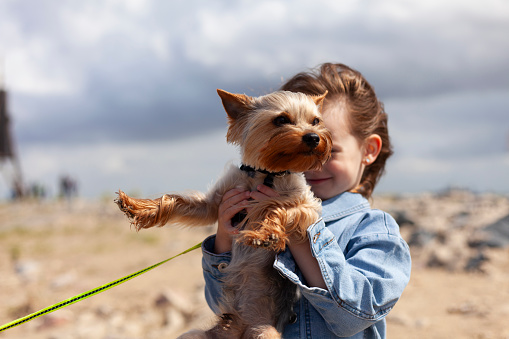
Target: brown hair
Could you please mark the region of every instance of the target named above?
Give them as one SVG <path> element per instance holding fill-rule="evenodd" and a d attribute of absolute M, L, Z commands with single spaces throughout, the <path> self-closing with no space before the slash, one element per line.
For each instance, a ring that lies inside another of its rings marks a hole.
<path fill-rule="evenodd" d="M 365 168 L 360 184 L 354 190 L 369 199 L 378 181 L 384 172 L 386 161 L 393 153 L 388 132 L 388 117 L 384 110 L 383 103 L 378 100 L 373 88 L 362 75 L 361 73 L 343 64 L 324 63 L 314 71 L 299 73 L 285 83 L 280 89 L 295 92 L 300 92 L 312 95 L 319 95 L 328 90 L 324 105 L 333 101 L 345 100 L 348 109 L 351 131 L 359 140 L 363 141 L 373 133 L 379 135 L 382 141 L 382 148 L 376 160 Z"/>

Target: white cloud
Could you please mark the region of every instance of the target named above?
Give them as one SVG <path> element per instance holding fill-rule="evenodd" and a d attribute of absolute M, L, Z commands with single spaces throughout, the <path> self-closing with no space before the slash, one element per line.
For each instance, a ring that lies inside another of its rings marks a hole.
<path fill-rule="evenodd" d="M 201 3 L 190 1 L 187 5 L 150 1 L 133 0 L 127 1 L 111 0 L 107 1 L 61 2 L 55 7 L 41 1 L 39 6 L 46 6 L 48 13 L 54 16 L 50 22 L 41 19 L 39 23 L 48 26 L 27 30 L 22 11 L 10 9 L 15 2 L 4 4 L 0 16 L 0 37 L 7 55 L 19 48 L 10 71 L 16 89 L 39 92 L 46 88 L 47 93 L 56 93 L 71 89 L 86 78 L 90 67 L 118 62 L 132 68 L 147 51 L 156 56 L 158 60 L 180 69 L 179 60 L 171 56 L 182 52 L 188 62 L 195 62 L 206 68 L 219 68 L 219 76 L 226 78 L 244 76 L 279 74 L 276 78 L 325 61 L 343 61 L 366 71 L 383 67 L 388 73 L 399 77 L 413 68 L 418 68 L 411 80 L 423 83 L 433 69 L 449 78 L 441 84 L 468 79 L 470 72 L 482 74 L 482 70 L 506 64 L 509 42 L 505 37 L 509 24 L 509 3 L 501 0 L 490 0 L 486 5 L 473 1 L 439 1 L 411 2 L 396 0 L 377 2 L 340 1 L 294 2 L 290 4 L 283 1 L 248 1 L 233 3 L 220 2 Z M 37 51 L 37 45 L 44 46 L 43 51 Z"/>
<path fill-rule="evenodd" d="M 22 93 L 29 93 L 35 95 L 68 95 L 77 93 L 80 89 L 80 81 L 73 76 L 73 72 L 69 72 L 55 65 L 49 58 L 51 58 L 49 51 L 50 47 L 43 41 L 34 41 L 28 49 L 11 49 L 5 58 L 6 75 L 5 76 L 6 87 L 15 91 Z"/>
<path fill-rule="evenodd" d="M 116 180 L 127 186 L 137 182 L 143 191 L 159 191 L 159 184 L 153 178 L 168 180 L 176 176 L 208 177 L 194 162 L 215 153 L 218 146 L 193 159 L 185 149 L 190 145 L 164 141 L 182 135 L 183 126 L 201 131 L 221 126 L 210 113 L 217 102 L 211 100 L 215 88 L 225 86 L 255 88 L 254 92 L 262 93 L 278 87 L 282 79 L 326 61 L 344 62 L 363 72 L 386 103 L 397 154 L 394 160 L 401 168 L 423 174 L 418 183 L 447 181 L 441 172 L 455 180 L 456 162 L 466 165 L 465 174 L 477 175 L 474 158 L 480 156 L 500 157 L 507 133 L 507 90 L 509 86 L 509 41 L 506 37 L 509 27 L 509 2 L 501 0 L 483 2 L 454 0 L 414 2 L 391 0 L 382 2 L 336 1 L 251 1 L 229 2 L 113 0 L 77 2 L 34 1 L 0 1 L 0 56 L 4 56 L 14 122 L 21 138 L 18 142 L 28 179 L 52 182 L 62 172 L 72 172 L 84 182 L 83 191 L 89 193 L 108 188 Z M 119 145 L 131 136 L 156 140 L 150 143 Z M 178 186 L 182 182 L 167 181 L 161 186 Z M 57 146 L 53 140 L 57 137 L 67 143 Z M 164 175 L 164 168 L 171 168 L 171 176 Z"/>
<path fill-rule="evenodd" d="M 6 20 L 0 20 L 0 41 L 2 41 L 2 45 L 0 45 L 0 61 L 6 64 L 1 65 L 4 69 L 3 80 L 6 87 L 15 91 L 40 95 L 60 93 L 70 93 L 78 91 L 77 82 L 70 79 L 73 73 L 68 74 L 66 70 L 53 63 L 53 55 L 52 49 L 55 45 L 50 39 L 26 36 L 19 25 L 11 18 Z"/>
<path fill-rule="evenodd" d="M 125 6 L 126 9 L 132 13 L 138 14 L 143 13 L 147 13 L 147 12 L 151 6 L 151 2 L 150 1 L 142 0 L 113 0 L 112 2 L 116 4 L 121 6 Z"/>
<path fill-rule="evenodd" d="M 165 33 L 161 32 L 154 32 L 150 38 L 149 38 L 148 42 L 152 50 L 159 60 L 166 63 L 170 63 L 171 52 L 168 45 L 168 38 Z"/>

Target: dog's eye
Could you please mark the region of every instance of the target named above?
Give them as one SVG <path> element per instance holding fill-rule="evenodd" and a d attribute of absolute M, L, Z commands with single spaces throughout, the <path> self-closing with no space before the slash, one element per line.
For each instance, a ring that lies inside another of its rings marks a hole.
<path fill-rule="evenodd" d="M 285 115 L 281 115 L 277 117 L 273 120 L 274 125 L 279 126 L 283 126 L 283 125 L 291 123 L 290 119 L 286 116 Z"/>
<path fill-rule="evenodd" d="M 312 122 L 313 127 L 314 126 L 319 124 L 320 123 L 320 119 L 319 118 L 315 118 Z"/>

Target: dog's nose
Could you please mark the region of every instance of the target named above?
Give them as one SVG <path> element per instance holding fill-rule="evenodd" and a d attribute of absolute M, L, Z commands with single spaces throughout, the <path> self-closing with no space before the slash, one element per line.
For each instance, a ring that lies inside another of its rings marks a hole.
<path fill-rule="evenodd" d="M 303 142 L 312 149 L 316 148 L 320 142 L 320 137 L 315 133 L 307 133 L 309 134 L 305 134 L 302 138 Z"/>

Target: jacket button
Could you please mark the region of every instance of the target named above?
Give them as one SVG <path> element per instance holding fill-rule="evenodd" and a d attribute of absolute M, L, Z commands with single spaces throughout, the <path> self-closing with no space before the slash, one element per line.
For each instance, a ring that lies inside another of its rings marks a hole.
<path fill-rule="evenodd" d="M 217 267 L 220 272 L 222 272 L 228 267 L 228 263 L 224 262 L 221 263 L 217 266 L 219 267 Z"/>
<path fill-rule="evenodd" d="M 316 242 L 318 239 L 320 235 L 320 232 L 316 233 L 313 237 L 313 243 L 317 243 Z"/>
<path fill-rule="evenodd" d="M 292 324 L 296 323 L 297 321 L 297 317 L 296 313 L 292 313 L 290 316 L 289 323 Z"/>

